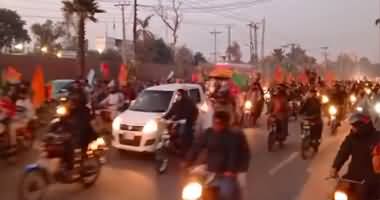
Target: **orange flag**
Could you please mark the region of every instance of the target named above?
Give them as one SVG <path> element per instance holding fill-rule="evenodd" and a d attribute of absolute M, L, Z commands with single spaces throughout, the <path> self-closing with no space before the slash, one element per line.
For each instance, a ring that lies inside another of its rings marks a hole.
<path fill-rule="evenodd" d="M 329 70 L 328 69 L 325 73 L 324 79 L 326 84 L 329 86 L 332 86 L 334 82 L 336 79 L 335 74 L 331 71 Z"/>
<path fill-rule="evenodd" d="M 305 71 L 304 71 L 300 72 L 300 74 L 298 75 L 298 79 L 301 83 L 306 84 L 308 83 L 308 78 Z"/>
<path fill-rule="evenodd" d="M 279 83 L 283 82 L 284 76 L 282 69 L 280 65 L 277 65 L 274 72 L 274 78 L 275 82 Z"/>
<path fill-rule="evenodd" d="M 21 81 L 22 74 L 17 71 L 14 67 L 10 66 L 8 66 L 5 74 L 5 80 L 9 81 L 10 82 L 17 82 Z"/>
<path fill-rule="evenodd" d="M 121 64 L 120 67 L 118 78 L 119 85 L 122 86 L 123 86 L 127 85 L 127 78 L 128 74 L 127 70 L 127 66 L 123 64 Z"/>
<path fill-rule="evenodd" d="M 38 65 L 34 73 L 32 81 L 32 85 L 33 96 L 32 100 L 33 104 L 37 109 L 39 107 L 44 103 L 45 99 L 45 92 L 44 77 L 42 69 L 42 67 Z"/>

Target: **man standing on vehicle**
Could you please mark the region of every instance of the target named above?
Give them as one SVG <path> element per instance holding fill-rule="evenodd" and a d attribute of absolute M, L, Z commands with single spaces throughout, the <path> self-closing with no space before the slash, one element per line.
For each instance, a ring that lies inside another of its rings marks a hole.
<path fill-rule="evenodd" d="M 186 153 L 187 151 L 191 146 L 193 142 L 194 137 L 193 128 L 198 116 L 198 109 L 194 101 L 188 96 L 187 92 L 183 89 L 179 89 L 176 94 L 176 99 L 172 106 L 171 106 L 169 110 L 163 117 L 165 119 L 170 119 L 175 121 L 184 119 L 187 121 L 186 122 L 183 133 L 180 133 L 180 138 L 182 147 L 181 151 L 182 153 Z"/>
<path fill-rule="evenodd" d="M 372 161 L 372 153 L 375 146 L 379 143 L 380 139 L 379 133 L 374 128 L 369 116 L 361 113 L 354 113 L 350 118 L 349 122 L 352 126 L 350 134 L 346 137 L 341 146 L 336 157 L 331 170 L 330 176 L 335 178 L 338 177 L 338 173 L 346 161 L 348 161 L 351 157 L 351 161 L 349 165 L 347 174 L 343 176 L 343 178 L 359 182 L 365 181 L 363 185 L 354 185 L 355 194 L 359 197 L 359 200 L 376 200 L 379 198 L 380 176 L 376 174 Z"/>
<path fill-rule="evenodd" d="M 218 197 L 222 200 L 238 200 L 242 199 L 238 181 L 238 174 L 247 172 L 248 170 L 250 159 L 250 153 L 247 141 L 242 131 L 230 128 L 230 118 L 229 113 L 222 111 L 217 111 L 214 115 L 212 128 L 206 130 L 196 142 L 189 153 L 187 159 L 186 166 L 190 166 L 197 158 L 199 153 L 203 150 L 207 150 L 207 159 L 206 163 L 208 171 L 216 175 L 215 179 L 211 184 L 219 189 Z"/>

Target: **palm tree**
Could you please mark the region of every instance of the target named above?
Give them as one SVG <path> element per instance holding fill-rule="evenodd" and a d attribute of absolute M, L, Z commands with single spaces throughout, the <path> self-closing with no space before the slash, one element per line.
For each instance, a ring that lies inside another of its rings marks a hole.
<path fill-rule="evenodd" d="M 141 29 L 137 30 L 137 38 L 141 38 L 144 42 L 147 40 L 153 40 L 154 38 L 154 34 L 148 30 L 147 30 L 149 26 L 151 18 L 155 15 L 151 15 L 142 20 L 141 19 L 137 19 L 138 26 L 140 26 L 140 28 Z"/>
<path fill-rule="evenodd" d="M 61 2 L 64 4 L 62 9 L 64 13 L 65 17 L 67 21 L 73 21 L 74 17 L 76 17 L 78 21 L 77 25 L 76 29 L 78 36 L 78 57 L 80 68 L 80 75 L 83 79 L 84 75 L 86 66 L 85 59 L 85 45 L 86 25 L 86 21 L 89 20 L 93 22 L 97 22 L 97 19 L 95 18 L 95 14 L 100 13 L 104 13 L 105 11 L 99 8 L 98 2 L 95 0 L 65 0 Z"/>

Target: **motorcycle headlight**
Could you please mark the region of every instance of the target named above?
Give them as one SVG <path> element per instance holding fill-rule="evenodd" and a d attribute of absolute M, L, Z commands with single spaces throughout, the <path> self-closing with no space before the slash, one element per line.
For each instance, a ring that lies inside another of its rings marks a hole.
<path fill-rule="evenodd" d="M 372 90 L 370 88 L 366 88 L 364 89 L 367 95 L 371 94 Z"/>
<path fill-rule="evenodd" d="M 94 141 L 90 143 L 89 146 L 89 150 L 96 151 L 98 148 L 98 143 L 97 145 L 96 141 Z"/>
<path fill-rule="evenodd" d="M 363 107 L 358 106 L 357 108 L 356 106 L 356 111 L 361 112 L 363 112 Z"/>
<path fill-rule="evenodd" d="M 350 101 L 351 103 L 355 103 L 357 100 L 356 96 L 352 94 L 350 97 Z"/>
<path fill-rule="evenodd" d="M 116 117 L 113 121 L 112 126 L 113 130 L 119 130 L 120 129 L 121 121 L 122 121 L 120 117 Z"/>
<path fill-rule="evenodd" d="M 336 191 L 334 194 L 334 200 L 348 200 L 348 197 L 346 193 L 341 191 Z"/>
<path fill-rule="evenodd" d="M 328 112 L 329 110 L 329 114 L 333 116 L 337 114 L 338 111 L 336 107 L 334 106 L 330 106 Z"/>
<path fill-rule="evenodd" d="M 151 120 L 147 122 L 143 128 L 143 133 L 150 134 L 156 132 L 158 129 L 158 125 L 156 121 L 155 120 Z"/>
<path fill-rule="evenodd" d="M 252 105 L 253 106 L 251 101 L 247 100 L 249 101 L 245 101 L 244 106 L 245 109 L 248 110 L 252 109 Z"/>
<path fill-rule="evenodd" d="M 325 104 L 329 102 L 329 100 L 328 96 L 324 95 L 323 94 L 321 100 L 322 104 Z"/>
<path fill-rule="evenodd" d="M 375 112 L 378 114 L 380 114 L 380 102 L 377 102 L 374 107 Z"/>
<path fill-rule="evenodd" d="M 270 99 L 271 97 L 270 93 L 268 92 L 269 93 L 265 93 L 264 96 L 265 99 Z"/>
<path fill-rule="evenodd" d="M 201 198 L 202 194 L 202 185 L 200 183 L 196 182 L 190 182 L 192 183 L 188 183 L 184 188 L 182 192 L 182 199 L 185 200 L 197 200 Z"/>
<path fill-rule="evenodd" d="M 57 107 L 56 112 L 57 115 L 62 116 L 66 115 L 67 113 L 68 112 L 66 107 L 62 105 L 61 105 Z"/>
<path fill-rule="evenodd" d="M 207 103 L 203 103 L 200 107 L 200 110 L 204 112 L 208 112 L 209 109 Z"/>

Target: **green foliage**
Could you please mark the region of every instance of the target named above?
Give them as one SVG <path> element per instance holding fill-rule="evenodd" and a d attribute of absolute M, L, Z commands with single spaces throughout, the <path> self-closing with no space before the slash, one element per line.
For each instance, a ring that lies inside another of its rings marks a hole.
<path fill-rule="evenodd" d="M 194 65 L 198 65 L 203 63 L 207 63 L 207 61 L 203 54 L 200 52 L 196 52 L 193 59 L 194 63 Z"/>
<path fill-rule="evenodd" d="M 59 39 L 64 37 L 67 33 L 64 25 L 62 22 L 54 23 L 50 20 L 46 20 L 43 24 L 37 23 L 36 23 L 31 26 L 31 30 L 37 41 L 38 46 L 41 47 L 47 47 L 51 53 L 54 53 L 55 51 L 60 49 L 62 45 L 58 42 Z"/>
<path fill-rule="evenodd" d="M 30 38 L 27 31 L 24 27 L 25 23 L 18 14 L 14 11 L 6 9 L 0 8 L 0 50 L 4 48 L 9 48 L 14 44 L 22 42 L 29 42 Z"/>

